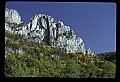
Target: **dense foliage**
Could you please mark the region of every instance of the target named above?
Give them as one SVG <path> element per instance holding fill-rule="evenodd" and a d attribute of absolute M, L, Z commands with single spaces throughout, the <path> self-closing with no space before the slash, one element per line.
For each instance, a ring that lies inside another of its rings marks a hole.
<path fill-rule="evenodd" d="M 105 60 L 116 63 L 116 51 L 112 52 L 100 53 L 96 55 L 102 60 Z"/>
<path fill-rule="evenodd" d="M 110 61 L 107 61 L 106 57 L 103 59 L 99 58 L 101 57 L 97 55 L 95 56 L 91 56 L 87 54 L 77 53 L 70 53 L 68 54 L 61 49 L 53 48 L 50 46 L 49 46 L 42 44 L 37 43 L 33 41 L 30 41 L 23 35 L 12 33 L 6 32 L 5 37 L 6 37 L 5 44 L 6 49 L 5 58 L 5 76 L 8 77 L 51 77 L 70 78 L 113 78 L 115 77 L 116 69 L 116 64 Z M 9 50 L 7 51 L 8 48 L 12 49 L 11 51 Z M 21 51 L 19 53 L 19 50 L 23 50 Z M 108 52 L 107 56 L 109 54 Z"/>

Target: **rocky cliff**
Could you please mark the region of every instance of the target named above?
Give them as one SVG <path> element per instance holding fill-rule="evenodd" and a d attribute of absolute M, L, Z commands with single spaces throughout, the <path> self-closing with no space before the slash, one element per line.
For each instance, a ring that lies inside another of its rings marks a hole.
<path fill-rule="evenodd" d="M 55 48 L 58 48 L 64 50 L 68 53 L 78 52 L 82 52 L 82 53 L 86 54 L 86 51 L 85 46 L 83 41 L 80 37 L 76 37 L 75 33 L 73 31 L 70 27 L 63 24 L 63 22 L 55 20 L 55 19 L 50 16 L 41 14 L 36 15 L 31 18 L 29 23 L 27 24 L 22 21 L 19 13 L 15 10 L 6 8 L 5 11 L 5 31 L 18 34 L 25 35 L 28 40 L 31 41 L 38 42 L 39 44 L 43 44 L 51 46 Z M 90 49 L 90 47 L 87 51 L 88 54 L 92 55 L 94 54 Z"/>

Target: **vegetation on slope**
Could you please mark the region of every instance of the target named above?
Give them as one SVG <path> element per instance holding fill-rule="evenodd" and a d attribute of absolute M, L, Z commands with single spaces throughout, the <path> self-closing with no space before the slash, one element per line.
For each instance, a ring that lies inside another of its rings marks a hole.
<path fill-rule="evenodd" d="M 84 55 L 84 54 L 76 52 L 77 53 L 70 53 L 68 54 L 62 50 L 61 49 L 53 48 L 50 46 L 45 45 L 30 41 L 23 35 L 15 34 L 7 32 L 6 31 L 5 37 L 7 38 L 5 41 L 5 45 L 6 49 L 8 48 L 12 49 L 12 51 L 8 53 L 8 50 L 5 54 L 5 76 L 8 77 L 51 77 L 70 78 L 113 78 L 115 77 L 116 69 L 116 64 L 110 61 L 107 61 L 106 57 L 103 58 L 97 55 L 95 56 L 91 56 L 87 54 Z M 19 48 L 20 49 L 23 51 L 22 53 L 18 52 Z"/>
<path fill-rule="evenodd" d="M 97 54 L 97 55 L 101 60 L 105 60 L 116 63 L 116 51 L 112 52 L 109 52 Z"/>

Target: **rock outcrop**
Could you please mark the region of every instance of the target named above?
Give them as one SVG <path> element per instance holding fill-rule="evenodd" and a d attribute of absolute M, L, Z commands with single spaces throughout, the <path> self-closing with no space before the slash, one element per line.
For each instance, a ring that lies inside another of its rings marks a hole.
<path fill-rule="evenodd" d="M 20 24 L 21 22 L 21 17 L 19 13 L 15 10 L 6 8 L 5 11 L 5 22 L 15 23 Z"/>
<path fill-rule="evenodd" d="M 94 54 L 90 48 L 88 48 L 87 53 L 88 54 L 92 56 L 95 54 L 95 52 Z"/>
<path fill-rule="evenodd" d="M 41 14 L 36 15 L 31 18 L 29 23 L 27 24 L 23 23 L 21 20 L 21 18 L 19 14 L 16 10 L 6 8 L 5 15 L 5 31 L 13 32 L 23 35 L 24 33 L 28 39 L 28 40 L 32 41 L 39 42 L 39 44 L 44 43 L 44 44 L 52 46 L 52 47 L 64 50 L 68 53 L 78 52 L 82 52 L 82 53 L 86 54 L 86 50 L 85 47 L 84 42 L 80 37 L 76 37 L 75 33 L 73 31 L 70 27 L 63 24 L 63 22 L 56 20 L 50 16 Z M 87 50 L 89 54 L 93 55 L 92 51 L 89 49 Z M 13 27 L 16 29 L 15 31 L 13 28 Z M 34 41 L 33 39 L 34 37 Z"/>

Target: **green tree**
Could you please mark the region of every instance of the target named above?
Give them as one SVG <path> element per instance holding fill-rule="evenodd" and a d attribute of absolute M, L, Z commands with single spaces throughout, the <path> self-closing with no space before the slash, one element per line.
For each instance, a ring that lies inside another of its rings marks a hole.
<path fill-rule="evenodd" d="M 79 76 L 79 69 L 75 62 L 76 61 L 74 61 L 70 59 L 66 62 L 66 68 L 64 74 L 65 72 L 65 77 L 71 78 L 69 77 L 74 78 L 78 78 Z"/>

